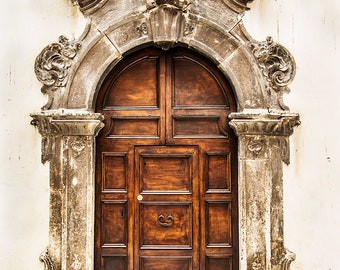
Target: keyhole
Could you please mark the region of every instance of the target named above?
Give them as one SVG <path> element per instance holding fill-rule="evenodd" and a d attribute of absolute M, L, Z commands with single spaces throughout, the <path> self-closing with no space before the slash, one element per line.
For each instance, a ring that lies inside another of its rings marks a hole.
<path fill-rule="evenodd" d="M 124 217 L 125 216 L 125 212 L 123 211 L 121 211 L 121 217 Z"/>

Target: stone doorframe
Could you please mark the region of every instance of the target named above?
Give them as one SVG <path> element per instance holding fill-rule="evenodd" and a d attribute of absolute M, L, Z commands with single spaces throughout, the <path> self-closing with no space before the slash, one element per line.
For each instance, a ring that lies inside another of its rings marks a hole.
<path fill-rule="evenodd" d="M 49 100 L 39 113 L 32 114 L 32 124 L 37 126 L 42 136 L 42 162 L 50 161 L 50 205 L 49 246 L 40 259 L 45 263 L 45 269 L 77 269 L 93 270 L 94 250 L 95 138 L 102 126 L 103 116 L 93 112 L 97 92 L 105 75 L 122 59 L 127 52 L 151 45 L 159 46 L 166 50 L 171 47 L 179 45 L 188 47 L 202 54 L 213 61 L 227 77 L 232 85 L 238 106 L 237 112 L 230 114 L 230 124 L 238 137 L 239 195 L 239 246 L 240 270 L 289 269 L 295 255 L 285 249 L 283 227 L 283 194 L 282 161 L 289 164 L 289 138 L 295 126 L 299 124 L 299 115 L 289 111 L 282 98 L 283 94 L 289 92 L 288 85 L 295 76 L 295 61 L 289 52 L 270 38 L 262 42 L 254 41 L 246 31 L 242 23 L 242 17 L 247 9 L 247 0 L 72 0 L 80 9 L 89 22 L 82 36 L 76 40 L 69 40 L 62 35 L 57 42 L 46 46 L 36 59 L 35 70 L 38 79 L 43 83 L 42 92 L 48 95 Z"/>

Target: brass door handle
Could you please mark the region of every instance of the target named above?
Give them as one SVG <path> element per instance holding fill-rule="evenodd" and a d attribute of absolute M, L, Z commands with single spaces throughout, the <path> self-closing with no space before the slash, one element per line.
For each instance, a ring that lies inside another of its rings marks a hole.
<path fill-rule="evenodd" d="M 168 215 L 165 219 L 165 216 L 161 214 L 161 215 L 158 216 L 158 222 L 161 226 L 166 227 L 172 226 L 174 222 L 174 219 L 172 215 Z"/>

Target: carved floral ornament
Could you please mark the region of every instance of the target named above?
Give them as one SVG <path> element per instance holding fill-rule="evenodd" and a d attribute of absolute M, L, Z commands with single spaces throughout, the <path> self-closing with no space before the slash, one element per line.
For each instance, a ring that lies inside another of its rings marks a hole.
<path fill-rule="evenodd" d="M 266 193 L 255 202 L 249 199 L 246 192 L 241 192 L 239 208 L 241 214 L 239 219 L 240 243 L 240 270 L 278 269 L 288 270 L 295 257 L 293 253 L 285 251 L 283 240 L 283 201 L 281 197 L 282 185 L 282 161 L 289 163 L 289 137 L 293 132 L 294 127 L 300 123 L 298 114 L 291 113 L 282 100 L 283 94 L 289 92 L 288 86 L 294 78 L 296 67 L 292 55 L 282 46 L 270 38 L 262 42 L 255 41 L 243 32 L 242 23 L 236 18 L 247 9 L 248 0 L 231 0 L 207 1 L 209 7 L 203 5 L 204 0 L 134 0 L 128 1 L 140 5 L 135 11 L 126 6 L 127 17 L 118 22 L 111 19 L 119 16 L 115 11 L 125 5 L 125 0 L 71 0 L 90 21 L 86 34 L 76 40 L 70 40 L 61 35 L 58 41 L 45 47 L 36 59 L 35 70 L 37 78 L 43 85 L 41 91 L 49 96 L 49 102 L 42 108 L 42 112 L 32 114 L 32 124 L 38 128 L 42 138 L 42 162 L 51 161 L 50 183 L 55 184 L 61 182 L 66 185 L 63 189 L 51 186 L 52 191 L 59 196 L 59 201 L 52 202 L 57 197 L 51 197 L 50 209 L 59 218 L 62 230 L 66 234 L 57 234 L 56 223 L 50 215 L 50 245 L 47 252 L 42 253 L 41 260 L 45 266 L 45 270 L 74 269 L 93 270 L 93 216 L 94 206 L 92 202 L 93 191 L 90 186 L 94 181 L 94 138 L 102 127 L 103 116 L 92 112 L 95 96 L 95 90 L 106 71 L 128 51 L 152 43 L 164 49 L 176 46 L 179 42 L 202 53 L 215 62 L 234 84 L 237 101 L 241 104 L 238 111 L 229 115 L 230 125 L 238 137 L 240 144 L 238 161 L 242 171 L 239 175 L 240 186 L 246 189 L 250 184 L 257 185 L 275 182 L 275 190 L 270 185 L 262 187 Z M 261 217 L 266 223 L 254 226 L 249 208 L 256 214 L 260 205 L 275 206 Z M 73 208 L 74 194 L 81 194 L 85 201 L 79 201 L 79 207 Z M 271 237 L 271 241 L 259 237 L 258 230 Z M 272 175 L 260 166 L 265 163 L 270 165 L 265 169 L 272 170 Z M 67 213 L 77 213 L 71 221 Z M 77 243 L 77 247 L 71 244 L 70 236 Z M 87 229 L 79 230 L 77 223 Z M 224 15 L 212 18 L 218 12 Z M 263 179 L 262 183 L 257 183 L 255 179 Z M 78 182 L 75 187 L 66 186 Z M 69 194 L 73 189 L 77 189 L 76 193 Z M 96 18 L 99 25 L 93 23 Z M 79 171 L 75 168 L 87 168 Z M 169 27 L 164 24 L 167 20 Z M 254 245 L 262 249 L 257 250 Z M 64 207 L 61 211 L 58 206 Z"/>

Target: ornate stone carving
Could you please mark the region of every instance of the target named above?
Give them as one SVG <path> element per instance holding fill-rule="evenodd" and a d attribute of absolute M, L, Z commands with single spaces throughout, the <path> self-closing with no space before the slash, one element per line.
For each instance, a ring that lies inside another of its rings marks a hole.
<path fill-rule="evenodd" d="M 137 28 L 137 30 L 140 34 L 144 35 L 148 35 L 148 28 L 146 22 L 142 22 Z"/>
<path fill-rule="evenodd" d="M 252 153 L 252 157 L 258 157 L 263 151 L 265 146 L 265 142 L 257 139 L 257 136 L 267 136 L 271 137 L 276 136 L 276 139 L 280 147 L 282 161 L 289 165 L 290 150 L 289 152 L 289 137 L 293 132 L 294 127 L 300 124 L 299 115 L 295 114 L 256 114 L 232 113 L 229 117 L 233 120 L 229 122 L 229 124 L 238 136 L 249 136 L 254 139 L 247 143 L 247 149 Z"/>
<path fill-rule="evenodd" d="M 247 147 L 248 147 L 249 151 L 253 152 L 256 156 L 258 156 L 260 152 L 261 152 L 264 147 L 264 142 L 260 140 L 254 140 L 249 143 Z"/>
<path fill-rule="evenodd" d="M 193 24 L 188 23 L 190 22 L 186 22 L 184 28 L 184 32 L 183 32 L 185 36 L 192 34 L 195 28 L 195 25 Z"/>
<path fill-rule="evenodd" d="M 251 267 L 252 267 L 251 270 L 260 270 L 264 268 L 262 264 L 261 259 L 258 253 L 254 256 L 254 257 Z"/>
<path fill-rule="evenodd" d="M 232 113 L 229 117 L 233 119 L 230 123 L 231 126 L 238 135 L 268 135 L 272 136 L 281 135 L 288 136 L 293 133 L 293 128 L 300 124 L 299 115 L 297 114 L 274 114 L 270 113 L 266 114 L 250 114 L 236 113 Z"/>
<path fill-rule="evenodd" d="M 285 254 L 284 252 L 283 257 L 280 263 L 281 267 L 282 270 L 289 270 L 290 268 L 291 263 L 296 259 L 296 257 L 295 253 L 292 252 L 287 249 L 285 249 Z"/>
<path fill-rule="evenodd" d="M 157 6 L 158 5 L 169 5 L 182 9 L 186 8 L 190 3 L 191 5 L 192 0 L 146 0 L 147 6 L 148 8 L 152 8 Z"/>
<path fill-rule="evenodd" d="M 42 51 L 37 57 L 35 63 L 35 71 L 37 79 L 43 84 L 41 91 L 45 94 L 49 94 L 49 102 L 41 109 L 45 110 L 50 108 L 53 101 L 53 92 L 61 88 L 66 86 L 68 80 L 69 74 L 69 68 L 71 67 L 73 59 L 76 55 L 81 46 L 79 42 L 74 41 L 70 41 L 64 36 L 59 36 L 59 43 L 53 43 L 45 47 Z"/>
<path fill-rule="evenodd" d="M 48 249 L 46 249 L 40 256 L 40 258 L 39 256 L 40 261 L 44 263 L 44 269 L 47 270 L 55 270 L 55 268 L 51 258 L 48 252 Z"/>
<path fill-rule="evenodd" d="M 284 93 L 289 93 L 288 85 L 291 83 L 294 78 L 296 69 L 296 65 L 294 59 L 288 50 L 279 44 L 274 42 L 271 37 L 268 37 L 266 41 L 262 42 L 251 42 L 249 45 L 258 64 L 263 74 L 266 79 L 268 91 L 273 90 L 278 94 L 278 103 L 282 110 L 288 110 L 288 108 L 283 102 L 283 97 L 282 97 Z"/>
<path fill-rule="evenodd" d="M 85 148 L 85 144 L 86 140 L 84 138 L 81 140 L 75 141 L 71 143 L 71 146 L 74 151 L 79 153 L 80 152 Z"/>
<path fill-rule="evenodd" d="M 42 164 L 50 160 L 55 153 L 55 145 L 54 141 L 56 136 L 68 135 L 79 136 L 96 136 L 104 124 L 101 121 L 103 120 L 103 116 L 99 114 L 86 112 L 79 112 L 73 111 L 60 110 L 56 111 L 48 111 L 37 114 L 31 114 L 32 119 L 31 124 L 38 127 L 39 131 L 42 136 Z M 72 147 L 74 151 L 80 153 L 85 146 L 84 141 L 78 141 L 73 143 Z"/>
<path fill-rule="evenodd" d="M 252 2 L 255 0 L 231 0 L 232 2 L 238 5 L 241 5 L 239 6 L 246 8 L 244 9 L 249 9 L 247 6 L 247 4 Z"/>
<path fill-rule="evenodd" d="M 151 27 L 151 31 L 153 38 L 154 43 L 158 46 L 166 50 L 174 46 L 182 36 L 187 36 L 193 33 L 195 26 L 189 19 L 189 14 L 184 10 L 192 1 L 149 1 L 150 11 L 149 18 Z"/>
<path fill-rule="evenodd" d="M 270 39 L 265 42 L 252 41 L 239 20 L 251 0 L 221 0 L 217 1 L 177 0 L 72 0 L 85 15 L 92 15 L 88 35 L 71 42 L 65 39 L 55 45 L 45 48 L 38 61 L 39 75 L 44 87 L 43 92 L 49 95 L 49 103 L 43 109 L 48 111 L 32 115 L 33 119 L 32 124 L 36 125 L 42 135 L 42 162 L 50 160 L 50 252 L 53 258 L 54 268 L 58 268 L 62 265 L 75 269 L 93 270 L 94 182 L 95 158 L 94 154 L 95 136 L 101 127 L 101 117 L 92 113 L 97 87 L 102 78 L 104 70 L 109 70 L 123 56 L 130 50 L 145 46 L 154 40 L 156 44 L 164 49 L 174 46 L 179 42 L 202 53 L 215 62 L 234 85 L 240 112 L 231 115 L 231 125 L 239 137 L 239 188 L 243 191 L 239 193 L 240 269 L 279 269 L 288 270 L 294 256 L 284 250 L 283 236 L 282 161 L 289 162 L 289 138 L 299 121 L 299 116 L 282 110 L 287 108 L 282 101 L 282 94 L 289 90 L 287 86 L 294 76 L 295 65 L 291 56 L 283 47 L 275 43 Z M 50 111 L 60 108 L 84 108 L 86 112 L 63 110 Z M 84 45 L 80 54 L 79 50 L 79 40 Z M 106 58 L 117 52 L 117 58 Z M 104 55 L 102 61 L 98 61 L 98 55 Z M 65 55 L 63 50 L 74 52 Z M 274 242 L 279 242 L 280 246 L 274 246 Z M 272 113 L 278 108 L 279 114 Z M 53 63 L 49 69 L 48 62 Z"/>
<path fill-rule="evenodd" d="M 79 259 L 77 254 L 75 254 L 74 257 L 72 265 L 71 264 L 72 269 L 76 270 L 80 270 L 82 267 L 82 265 Z"/>
<path fill-rule="evenodd" d="M 86 14 L 91 14 L 93 13 L 102 7 L 108 0 L 71 0 L 71 2 L 75 5 L 79 5 L 81 11 Z"/>
<path fill-rule="evenodd" d="M 166 50 L 174 46 L 175 43 L 177 43 L 180 33 L 181 29 L 182 13 L 179 9 L 169 6 L 163 5 L 165 6 L 160 6 L 152 10 L 150 14 L 150 22 L 153 36 L 153 40 L 155 44 L 161 47 Z"/>

